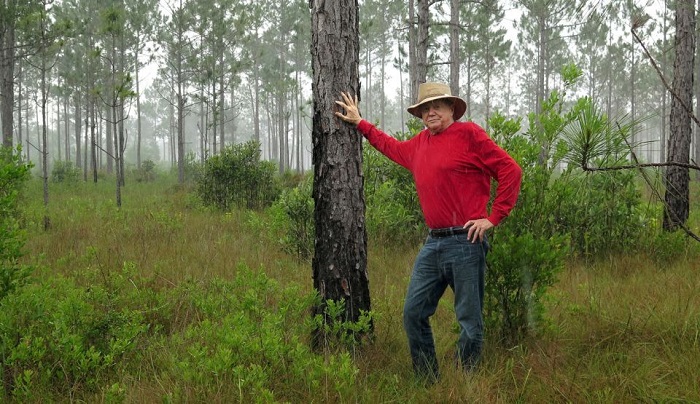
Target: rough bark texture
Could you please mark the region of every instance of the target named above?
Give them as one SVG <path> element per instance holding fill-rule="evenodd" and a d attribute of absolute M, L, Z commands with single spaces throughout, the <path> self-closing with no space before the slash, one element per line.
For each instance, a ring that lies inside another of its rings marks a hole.
<path fill-rule="evenodd" d="M 450 76 L 450 87 L 452 95 L 459 96 L 460 92 L 459 76 L 461 63 L 460 50 L 460 44 L 459 37 L 460 29 L 459 25 L 460 21 L 460 15 L 459 11 L 460 7 L 460 0 L 451 0 L 450 7 Z"/>
<path fill-rule="evenodd" d="M 345 319 L 326 319 L 326 321 L 358 321 L 362 311 L 369 311 L 371 307 L 367 269 L 367 254 L 362 166 L 362 137 L 354 128 L 335 117 L 334 112 L 337 108 L 335 102 L 343 91 L 359 95 L 359 43 L 358 0 L 311 0 L 312 16 L 312 46 L 313 82 L 312 86 L 314 106 L 312 135 L 314 172 L 313 196 L 315 203 L 314 217 L 316 234 L 315 253 L 312 264 L 314 286 L 323 300 L 320 306 L 314 308 L 314 314 L 324 314 L 325 300 L 345 301 Z M 313 345 L 319 348 L 323 336 L 318 332 Z"/>
<path fill-rule="evenodd" d="M 414 102 L 417 97 L 419 85 L 426 82 L 428 70 L 428 50 L 429 46 L 430 4 L 429 0 L 418 0 L 418 20 L 416 46 L 416 56 L 415 60 L 416 64 L 416 71 L 412 85 L 413 92 L 411 101 Z"/>
<path fill-rule="evenodd" d="M 0 52 L 2 53 L 0 59 L 0 113 L 2 117 L 2 145 L 8 147 L 13 147 L 14 103 L 14 77 L 15 55 L 15 22 L 10 16 L 2 25 L 2 32 L 0 35 Z M 14 1 L 8 1 L 5 6 L 5 11 L 9 13 L 14 11 Z"/>
<path fill-rule="evenodd" d="M 677 1 L 676 16 L 675 58 L 674 67 L 673 90 L 678 97 L 672 97 L 670 117 L 670 136 L 668 146 L 668 161 L 685 164 L 689 163 L 691 132 L 691 121 L 693 81 L 693 70 L 695 47 L 695 13 L 693 0 L 681 0 Z M 684 224 L 689 215 L 689 169 L 675 166 L 667 169 L 665 179 L 666 189 L 663 228 L 667 230 L 674 230 Z"/>

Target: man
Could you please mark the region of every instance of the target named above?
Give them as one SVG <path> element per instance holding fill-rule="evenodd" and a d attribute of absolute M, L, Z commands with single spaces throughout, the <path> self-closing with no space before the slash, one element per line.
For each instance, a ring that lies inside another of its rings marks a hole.
<path fill-rule="evenodd" d="M 439 372 L 432 332 L 429 319 L 435 312 L 439 301 L 447 287 L 451 286 L 455 296 L 454 308 L 460 327 L 457 354 L 460 365 L 467 371 L 474 370 L 481 357 L 483 334 L 482 308 L 483 304 L 485 260 L 488 249 L 486 233 L 508 215 L 515 204 L 519 193 L 522 173 L 516 162 L 502 149 L 493 142 L 482 128 L 473 122 L 458 122 L 466 110 L 466 101 L 452 95 L 447 85 L 440 83 L 424 83 L 419 86 L 418 100 L 407 111 L 423 121 L 425 129 L 408 141 L 399 141 L 379 130 L 360 116 L 357 98 L 345 93 L 337 104 L 345 109 L 345 114 L 339 111 L 334 114 L 344 121 L 355 125 L 374 147 L 390 159 L 411 171 L 426 223 L 430 230 L 427 238 L 416 259 L 411 277 L 405 302 L 403 319 L 415 373 L 418 377 L 433 381 L 437 380 Z M 495 198 L 489 215 L 487 207 L 491 194 L 491 178 L 498 182 Z"/>

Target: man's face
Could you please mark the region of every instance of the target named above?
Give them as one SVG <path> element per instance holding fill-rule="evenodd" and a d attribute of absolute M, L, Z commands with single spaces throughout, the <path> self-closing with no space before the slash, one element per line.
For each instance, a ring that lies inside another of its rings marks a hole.
<path fill-rule="evenodd" d="M 421 106 L 420 111 L 425 126 L 429 129 L 431 133 L 436 134 L 441 132 L 454 122 L 453 115 L 454 109 L 452 104 L 440 99 L 429 102 Z"/>

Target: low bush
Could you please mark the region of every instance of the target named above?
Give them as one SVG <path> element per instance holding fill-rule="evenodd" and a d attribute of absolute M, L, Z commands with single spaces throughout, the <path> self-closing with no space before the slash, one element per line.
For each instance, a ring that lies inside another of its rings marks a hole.
<path fill-rule="evenodd" d="M 46 395 L 68 396 L 80 392 L 93 392 L 112 382 L 120 369 L 140 345 L 142 339 L 148 328 L 141 310 L 135 310 L 125 305 L 123 300 L 107 289 L 97 284 L 81 288 L 73 280 L 59 277 L 52 277 L 43 282 L 27 285 L 11 294 L 0 302 L 0 355 L 2 359 L 3 383 L 5 394 L 22 401 L 33 401 Z"/>
<path fill-rule="evenodd" d="M 197 192 L 205 204 L 223 210 L 229 210 L 234 207 L 239 207 L 251 209 L 261 209 L 270 206 L 279 195 L 280 191 L 274 163 L 260 160 L 260 146 L 258 142 L 251 141 L 246 143 L 227 146 L 221 153 L 208 159 L 205 164 L 203 175 L 198 183 Z"/>
<path fill-rule="evenodd" d="M 486 321 L 504 343 L 513 344 L 543 324 L 543 298 L 546 290 L 556 282 L 558 273 L 563 269 L 566 258 L 571 256 L 600 257 L 631 248 L 640 248 L 640 233 L 645 231 L 646 213 L 640 208 L 641 198 L 633 172 L 587 173 L 575 164 L 580 162 L 580 150 L 591 147 L 592 139 L 582 137 L 580 133 L 597 133 L 596 142 L 607 144 L 623 144 L 622 140 L 629 135 L 629 126 L 611 132 L 605 116 L 596 110 L 589 98 L 579 99 L 569 110 L 563 111 L 563 98 L 556 90 L 545 103 L 541 114 L 531 114 L 526 132 L 519 135 L 520 121 L 507 119 L 496 113 L 490 122 L 494 139 L 515 158 L 523 169 L 523 180 L 518 202 L 510 217 L 493 231 L 494 248 L 488 258 L 489 268 L 487 279 Z M 622 154 L 614 150 L 601 148 L 598 157 L 603 161 L 620 163 Z M 571 77 L 564 81 L 571 84 Z"/>
<path fill-rule="evenodd" d="M 82 180 L 83 173 L 81 168 L 76 166 L 70 161 L 56 161 L 53 165 L 50 178 L 52 182 L 57 183 L 76 183 Z"/>
<path fill-rule="evenodd" d="M 141 162 L 141 167 L 133 170 L 132 174 L 136 182 L 153 182 L 156 178 L 156 164 L 151 160 L 145 160 Z"/>
<path fill-rule="evenodd" d="M 270 210 L 273 224 L 267 228 L 272 231 L 271 238 L 279 242 L 283 250 L 303 260 L 308 260 L 313 256 L 315 238 L 314 217 L 314 202 L 312 198 L 312 178 L 310 174 L 295 187 L 283 191 L 280 197 L 272 206 Z"/>
<path fill-rule="evenodd" d="M 327 400 L 338 401 L 351 394 L 358 370 L 346 353 L 318 355 L 311 351 L 306 337 L 310 335 L 313 325 L 308 313 L 316 297 L 312 295 L 304 295 L 294 286 L 283 287 L 260 272 L 254 272 L 242 264 L 236 268 L 237 274 L 231 281 L 217 279 L 207 282 L 186 282 L 171 292 L 168 299 L 170 307 L 190 308 L 179 315 L 193 320 L 178 329 L 171 329 L 171 334 L 165 343 L 169 347 L 165 367 L 170 370 L 167 377 L 171 382 L 183 387 L 180 397 L 170 397 L 176 401 L 187 400 L 202 401 L 219 397 L 236 397 L 239 402 L 299 402 L 308 397 L 323 397 Z"/>

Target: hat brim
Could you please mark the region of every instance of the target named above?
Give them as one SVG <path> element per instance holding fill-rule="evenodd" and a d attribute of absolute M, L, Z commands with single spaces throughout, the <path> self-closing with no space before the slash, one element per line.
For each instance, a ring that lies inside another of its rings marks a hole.
<path fill-rule="evenodd" d="M 420 112 L 420 107 L 424 104 L 435 100 L 442 99 L 451 99 L 453 102 L 453 118 L 455 121 L 459 119 L 463 116 L 466 111 L 466 102 L 461 98 L 456 96 L 440 95 L 441 96 L 430 97 L 425 99 L 419 103 L 411 106 L 406 109 L 412 115 L 418 118 L 422 119 L 422 115 Z"/>

